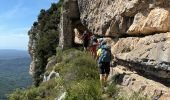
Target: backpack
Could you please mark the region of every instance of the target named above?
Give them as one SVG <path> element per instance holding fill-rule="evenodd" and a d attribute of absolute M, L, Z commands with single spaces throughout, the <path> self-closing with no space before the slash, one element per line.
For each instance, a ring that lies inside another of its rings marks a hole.
<path fill-rule="evenodd" d="M 102 51 L 100 56 L 99 59 L 99 63 L 104 62 L 110 62 L 111 60 L 111 51 L 109 46 L 104 45 L 104 46 L 101 47 Z"/>

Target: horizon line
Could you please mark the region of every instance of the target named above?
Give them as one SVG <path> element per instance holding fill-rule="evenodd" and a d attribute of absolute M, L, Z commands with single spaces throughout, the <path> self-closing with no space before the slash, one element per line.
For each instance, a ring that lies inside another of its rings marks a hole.
<path fill-rule="evenodd" d="M 11 49 L 13 48 L 9 49 L 11 48 L 7 49 L 8 48 L 4 49 L 6 48 L 0 48 L 0 50 L 11 50 L 24 51 L 29 51 L 26 49 Z"/>

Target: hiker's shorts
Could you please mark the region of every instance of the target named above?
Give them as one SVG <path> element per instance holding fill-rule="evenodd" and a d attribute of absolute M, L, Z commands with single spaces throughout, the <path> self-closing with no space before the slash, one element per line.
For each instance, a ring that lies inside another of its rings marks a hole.
<path fill-rule="evenodd" d="M 110 72 L 110 62 L 103 62 L 99 64 L 98 63 L 99 69 L 100 74 L 109 74 Z"/>

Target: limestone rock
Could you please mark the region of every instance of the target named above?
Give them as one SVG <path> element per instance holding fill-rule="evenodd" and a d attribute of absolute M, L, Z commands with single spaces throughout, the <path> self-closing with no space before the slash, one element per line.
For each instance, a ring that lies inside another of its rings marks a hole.
<path fill-rule="evenodd" d="M 134 69 L 142 70 L 148 73 L 157 77 L 166 78 L 170 78 L 170 56 L 169 58 L 170 52 L 170 33 L 160 33 L 162 34 L 157 34 L 152 36 L 140 37 L 142 38 L 137 37 L 133 37 L 123 38 L 119 39 L 117 43 L 116 44 L 112 46 L 112 52 L 113 56 L 117 59 L 117 63 L 123 64 L 129 66 L 133 66 Z"/>
<path fill-rule="evenodd" d="M 59 97 L 55 98 L 55 100 L 63 100 L 66 96 L 66 92 L 62 93 Z"/>
<path fill-rule="evenodd" d="M 48 57 L 53 56 L 56 51 L 55 52 L 56 44 L 57 46 L 59 40 L 58 33 L 58 25 L 60 21 L 59 19 L 60 17 L 60 6 L 56 4 L 52 4 L 50 8 L 47 10 L 42 9 L 39 14 L 38 17 L 37 21 L 34 22 L 32 27 L 31 28 L 28 33 L 29 37 L 28 50 L 30 55 L 32 59 L 32 62 L 30 66 L 30 70 L 29 72 L 33 77 L 33 79 L 34 85 L 38 85 L 39 81 L 39 80 L 36 79 L 40 79 L 40 78 L 43 73 L 46 66 Z M 61 0 L 60 0 L 60 4 L 61 2 Z"/>
<path fill-rule="evenodd" d="M 170 30 L 170 23 L 169 25 L 170 19 L 170 10 L 168 9 L 158 8 L 154 8 L 156 9 L 151 10 L 149 14 L 147 16 L 141 13 L 136 14 L 134 20 L 133 24 L 130 27 L 127 32 L 129 34 L 149 34 L 154 33 L 165 32 L 169 32 Z"/>
<path fill-rule="evenodd" d="M 166 93 L 162 95 L 159 99 L 160 100 L 170 100 L 170 93 Z"/>
<path fill-rule="evenodd" d="M 114 72 L 113 73 L 113 77 L 115 74 L 115 78 L 114 78 L 118 83 L 121 90 L 120 89 L 120 93 L 125 93 L 121 95 L 126 95 L 126 97 L 128 97 L 135 92 L 147 96 L 153 100 L 168 100 L 169 97 L 170 99 L 170 88 L 158 82 L 156 82 L 154 81 L 137 74 L 138 73 L 133 72 L 129 70 L 123 71 L 125 70 L 121 70 L 124 69 L 124 66 L 118 66 L 113 68 Z"/>
<path fill-rule="evenodd" d="M 75 37 L 74 42 L 77 44 L 82 44 L 83 42 L 81 38 L 81 35 L 77 29 L 74 29 Z"/>
<path fill-rule="evenodd" d="M 32 61 L 30 65 L 29 74 L 33 76 L 35 72 L 35 67 L 36 63 L 35 65 L 36 61 L 36 56 L 35 55 L 36 47 L 36 43 L 38 35 L 37 35 L 39 32 L 37 28 L 38 27 L 33 26 L 32 27 L 28 33 L 29 37 L 28 50 L 30 55 L 32 59 Z"/>
<path fill-rule="evenodd" d="M 60 73 L 58 73 L 53 70 L 53 72 L 52 70 L 48 76 L 44 76 L 43 82 L 46 82 L 55 77 L 60 77 L 59 74 Z"/>
<path fill-rule="evenodd" d="M 52 71 L 47 78 L 47 81 L 51 79 L 51 78 L 58 77 L 59 77 L 59 73 L 58 73 L 54 71 Z"/>
<path fill-rule="evenodd" d="M 43 77 L 43 82 L 47 82 L 47 76 L 45 74 Z"/>
<path fill-rule="evenodd" d="M 158 89 L 154 90 L 154 93 L 152 97 L 152 100 L 157 100 L 161 97 L 163 93 L 162 94 L 162 90 L 156 90 Z"/>
<path fill-rule="evenodd" d="M 35 71 L 35 63 L 36 62 L 32 61 L 29 68 L 29 73 L 30 75 L 34 75 Z"/>
<path fill-rule="evenodd" d="M 133 84 L 133 78 L 129 77 L 129 75 L 125 75 L 123 79 L 122 85 L 125 86 L 129 86 L 127 85 Z"/>
<path fill-rule="evenodd" d="M 79 8 L 81 22 L 91 30 L 94 34 L 102 35 L 115 36 L 120 36 L 126 34 L 136 34 L 134 35 L 146 34 L 144 35 L 152 34 L 156 32 L 160 33 L 161 32 L 168 32 L 170 31 L 169 27 L 170 17 L 169 11 L 170 7 L 170 1 L 168 0 L 78 0 L 78 4 Z"/>
<path fill-rule="evenodd" d="M 64 2 L 62 10 L 63 10 L 62 13 L 60 21 L 60 34 L 59 47 L 61 47 L 63 49 L 67 49 L 72 47 L 73 46 L 74 36 L 75 38 L 74 31 L 74 26 L 77 20 L 79 20 L 79 11 L 77 3 L 77 0 L 64 0 Z"/>

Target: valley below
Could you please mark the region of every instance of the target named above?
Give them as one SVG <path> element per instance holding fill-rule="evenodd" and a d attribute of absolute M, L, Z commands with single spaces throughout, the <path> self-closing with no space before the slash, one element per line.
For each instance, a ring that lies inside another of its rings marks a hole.
<path fill-rule="evenodd" d="M 26 51 L 22 51 L 6 50 L 0 50 L 0 100 L 5 100 L 7 99 L 7 95 L 18 88 L 22 89 L 23 88 L 28 88 L 26 87 L 31 86 L 32 82 L 31 77 L 28 72 L 29 68 L 29 63 L 30 65 L 31 60 Z"/>

